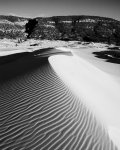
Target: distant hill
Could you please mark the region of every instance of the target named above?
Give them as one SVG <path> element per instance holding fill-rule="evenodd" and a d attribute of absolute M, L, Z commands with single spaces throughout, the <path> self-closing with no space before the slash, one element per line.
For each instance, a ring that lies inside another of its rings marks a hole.
<path fill-rule="evenodd" d="M 0 38 L 14 38 L 14 39 L 18 38 L 22 38 L 24 39 L 27 34 L 27 38 L 41 39 L 58 40 L 74 40 L 91 42 L 102 42 L 111 43 L 115 44 L 120 45 L 120 21 L 111 18 L 95 16 L 87 16 L 83 15 L 79 16 L 63 16 L 43 17 L 37 17 L 33 19 L 32 18 L 28 18 L 13 16 L 5 16 L 1 15 L 0 18 Z"/>
<path fill-rule="evenodd" d="M 24 37 L 25 31 L 25 24 L 28 22 L 29 18 L 20 17 L 16 16 L 8 16 L 0 15 L 0 36 L 1 40 L 3 38 L 14 39 L 18 38 L 22 37 L 20 38 Z"/>
<path fill-rule="evenodd" d="M 114 19 L 105 17 L 93 16 L 55 16 L 51 17 L 47 17 L 45 18 L 39 17 L 35 18 L 29 21 L 26 27 L 27 28 L 28 26 L 29 30 L 31 27 L 30 34 L 29 31 L 27 32 L 29 36 L 27 37 L 32 38 L 40 39 L 59 40 L 77 40 L 91 42 L 103 42 L 117 44 L 119 45 L 120 43 L 120 22 Z M 33 20 L 33 25 L 32 23 Z"/>

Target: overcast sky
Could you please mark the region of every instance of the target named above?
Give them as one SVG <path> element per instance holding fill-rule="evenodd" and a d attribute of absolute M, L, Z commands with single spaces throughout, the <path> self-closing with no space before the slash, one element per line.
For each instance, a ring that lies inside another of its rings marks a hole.
<path fill-rule="evenodd" d="M 94 15 L 110 17 L 116 19 L 120 20 L 120 0 L 0 0 L 0 14 L 2 15 L 6 15 L 10 14 L 15 15 L 27 17 L 49 16 L 64 15 Z"/>

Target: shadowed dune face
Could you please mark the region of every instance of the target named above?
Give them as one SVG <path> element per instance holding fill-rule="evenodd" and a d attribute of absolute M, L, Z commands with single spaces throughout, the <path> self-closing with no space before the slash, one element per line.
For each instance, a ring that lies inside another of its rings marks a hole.
<path fill-rule="evenodd" d="M 109 138 L 106 132 L 102 126 L 97 122 L 95 118 L 84 105 L 81 100 L 76 97 L 67 87 L 60 79 L 50 65 L 47 58 L 43 58 L 30 56 L 25 56 L 24 58 L 20 59 L 13 63 L 7 64 L 0 67 L 1 71 L 0 78 L 0 149 L 18 149 L 49 150 L 80 150 L 78 149 L 85 150 L 117 150 L 117 149 Z"/>
<path fill-rule="evenodd" d="M 0 65 L 6 64 L 12 62 L 13 62 L 21 58 L 21 57 L 25 57 L 23 56 L 30 54 L 28 52 L 24 52 L 22 53 L 16 54 L 5 56 L 0 57 Z"/>

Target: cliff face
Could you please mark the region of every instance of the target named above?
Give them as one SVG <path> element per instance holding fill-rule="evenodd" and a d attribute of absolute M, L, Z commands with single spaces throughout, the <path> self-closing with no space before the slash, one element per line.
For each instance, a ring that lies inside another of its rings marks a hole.
<path fill-rule="evenodd" d="M 120 22 L 116 20 L 109 18 L 93 16 L 54 16 L 56 17 L 43 18 L 39 18 L 39 17 L 32 20 L 30 20 L 30 24 L 28 21 L 28 26 L 30 25 L 32 21 L 35 22 L 35 19 L 37 23 L 33 26 L 31 31 L 33 31 L 29 34 L 29 38 L 43 39 L 56 40 L 77 40 L 84 41 L 101 42 L 105 42 L 109 43 L 120 44 Z"/>
<path fill-rule="evenodd" d="M 0 39 L 6 38 L 11 39 L 21 38 L 25 37 L 25 25 L 28 21 L 28 18 L 19 17 L 15 16 L 6 16 L 0 15 Z"/>
<path fill-rule="evenodd" d="M 33 19 L 20 17 L 14 16 L 0 16 L 0 38 L 8 38 L 12 39 L 21 38 L 23 39 L 27 37 L 28 38 L 40 39 L 57 40 L 71 40 L 86 41 L 91 42 L 89 41 L 96 42 L 106 42 L 111 44 L 112 43 L 119 45 L 120 45 L 120 22 L 116 20 L 109 18 L 102 17 L 96 16 L 58 16 L 42 18 L 43 17 L 38 17 Z"/>

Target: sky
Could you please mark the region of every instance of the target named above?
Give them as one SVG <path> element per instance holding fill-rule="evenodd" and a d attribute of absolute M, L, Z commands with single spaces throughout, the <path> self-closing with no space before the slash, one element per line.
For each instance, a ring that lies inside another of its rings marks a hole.
<path fill-rule="evenodd" d="M 101 16 L 113 18 L 119 20 L 120 20 L 120 1 L 118 0 L 0 0 L 0 15 L 14 15 L 26 17 L 32 17 L 32 18 L 41 16 L 43 17 L 48 16 L 52 16 L 71 15 L 88 15 Z"/>

